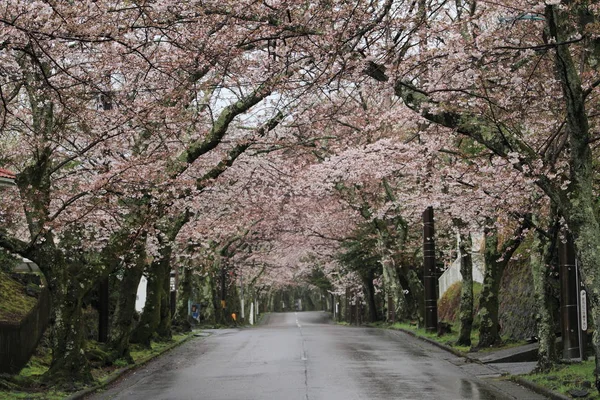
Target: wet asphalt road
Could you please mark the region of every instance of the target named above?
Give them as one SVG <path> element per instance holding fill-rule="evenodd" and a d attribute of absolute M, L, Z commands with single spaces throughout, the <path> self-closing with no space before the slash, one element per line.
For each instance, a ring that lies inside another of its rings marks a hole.
<path fill-rule="evenodd" d="M 273 399 L 297 400 L 412 399 L 502 399 L 506 398 L 476 375 L 482 373 L 463 360 L 427 343 L 402 333 L 378 329 L 340 326 L 328 322 L 328 314 L 319 312 L 269 314 L 260 327 L 214 331 L 210 337 L 195 338 L 120 380 L 110 388 L 89 398 L 94 399 L 208 399 L 212 400 Z"/>

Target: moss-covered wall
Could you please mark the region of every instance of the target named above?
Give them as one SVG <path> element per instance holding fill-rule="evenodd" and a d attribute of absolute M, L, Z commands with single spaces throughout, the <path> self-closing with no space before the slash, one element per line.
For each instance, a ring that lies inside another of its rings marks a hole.
<path fill-rule="evenodd" d="M 528 257 L 523 257 L 523 259 L 510 262 L 506 268 L 501 282 L 500 295 L 500 305 L 499 309 L 500 315 L 501 335 L 506 338 L 517 339 L 523 339 L 536 335 L 534 292 L 533 283 Z"/>
<path fill-rule="evenodd" d="M 438 320 L 448 322 L 454 324 L 458 324 L 458 318 L 460 306 L 460 298 L 462 286 L 462 282 L 456 282 L 450 286 L 438 301 Z M 477 314 L 479 303 L 479 295 L 481 291 L 482 285 L 474 281 L 474 314 Z"/>

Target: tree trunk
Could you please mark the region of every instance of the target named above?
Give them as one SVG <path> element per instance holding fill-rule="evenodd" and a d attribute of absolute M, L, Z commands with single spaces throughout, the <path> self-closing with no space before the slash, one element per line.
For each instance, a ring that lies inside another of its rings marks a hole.
<path fill-rule="evenodd" d="M 59 387 L 76 388 L 83 383 L 89 383 L 93 381 L 88 361 L 83 350 L 83 346 L 85 341 L 83 324 L 82 299 L 89 289 L 72 277 L 68 279 L 59 279 L 60 274 L 55 273 L 60 269 L 66 273 L 66 266 L 56 262 L 54 266 L 55 274 L 48 280 L 49 290 L 51 297 L 51 314 L 52 328 L 51 332 L 52 352 L 52 361 L 49 369 L 44 375 L 43 380 Z"/>
<path fill-rule="evenodd" d="M 146 254 L 143 248 L 145 245 L 138 245 L 138 249 L 136 252 L 137 257 L 136 261 L 133 265 L 124 267 L 123 277 L 118 286 L 118 298 L 114 315 L 113 317 L 109 339 L 109 344 L 111 352 L 111 360 L 123 358 L 130 363 L 134 362 L 129 353 L 129 346 L 130 336 L 133 329 L 135 308 L 138 287 L 146 265 Z"/>
<path fill-rule="evenodd" d="M 177 298 L 177 309 L 173 323 L 177 328 L 179 330 L 183 332 L 187 332 L 191 331 L 191 326 L 189 312 L 189 303 L 192 298 L 193 279 L 192 268 L 184 265 L 183 270 L 182 278 L 180 282 Z"/>
<path fill-rule="evenodd" d="M 383 273 L 383 279 L 385 291 L 386 294 L 391 297 L 394 309 L 393 311 L 395 316 L 396 321 L 401 321 L 407 316 L 407 305 L 404 293 L 404 289 L 401 284 L 399 275 L 393 260 L 386 250 L 382 249 L 381 253 L 382 257 L 381 261 Z"/>
<path fill-rule="evenodd" d="M 485 249 L 484 253 L 485 267 L 483 286 L 479 302 L 479 311 L 480 323 L 478 348 L 482 348 L 496 346 L 501 343 L 499 319 L 499 292 L 501 280 L 506 266 L 512 256 L 523 240 L 522 235 L 525 226 L 525 222 L 520 223 L 513 232 L 511 237 L 503 242 L 502 246 L 499 246 L 498 231 L 494 228 L 490 228 L 493 223 L 489 218 L 487 222 L 488 228 L 485 229 Z"/>
<path fill-rule="evenodd" d="M 416 319 L 419 327 L 423 327 L 424 325 L 425 305 L 423 284 L 414 270 L 409 268 L 403 268 L 408 285 L 408 296 L 411 300 L 411 306 L 407 309 L 412 310 L 412 314 L 408 316 L 412 319 Z"/>
<path fill-rule="evenodd" d="M 536 314 L 537 332 L 539 340 L 537 371 L 542 373 L 550 371 L 557 360 L 555 326 L 552 310 L 556 305 L 551 292 L 550 273 L 550 267 L 552 259 L 552 255 L 556 242 L 556 229 L 552 229 L 552 240 L 538 232 L 534 232 L 534 241 L 532 245 L 532 252 L 530 258 L 530 262 L 534 286 L 534 295 L 537 312 Z"/>
<path fill-rule="evenodd" d="M 459 314 L 460 324 L 460 331 L 457 344 L 463 346 L 471 346 L 471 334 L 473 323 L 473 310 L 474 306 L 473 291 L 473 266 L 471 253 L 472 249 L 472 242 L 470 234 L 461 234 L 459 247 L 460 257 L 460 272 L 462 276 L 462 282 Z"/>
<path fill-rule="evenodd" d="M 172 339 L 172 319 L 170 302 L 171 303 L 170 277 L 171 265 L 170 258 L 171 260 L 171 251 L 169 251 L 168 258 L 164 260 L 165 264 L 163 268 L 161 299 L 160 310 L 160 321 L 157 330 L 158 337 L 162 340 L 166 340 L 167 341 Z"/>
<path fill-rule="evenodd" d="M 499 345 L 501 342 L 499 322 L 499 290 L 502 277 L 507 261 L 498 261 L 502 255 L 497 250 L 498 242 L 497 233 L 496 232 L 491 236 L 486 237 L 486 246 L 484 255 L 485 263 L 485 270 L 482 290 L 480 295 L 479 308 L 480 327 L 479 332 L 479 342 L 477 347 L 481 348 Z"/>
<path fill-rule="evenodd" d="M 141 344 L 150 348 L 151 341 L 160 322 L 160 312 L 162 292 L 163 291 L 162 266 L 160 261 L 153 261 L 148 271 L 148 279 L 145 305 L 139 322 L 131 336 L 131 342 Z"/>
<path fill-rule="evenodd" d="M 375 296 L 375 290 L 373 282 L 374 276 L 372 272 L 368 274 L 363 278 L 363 283 L 365 290 L 366 297 L 370 322 L 375 322 L 379 320 L 376 303 Z"/>

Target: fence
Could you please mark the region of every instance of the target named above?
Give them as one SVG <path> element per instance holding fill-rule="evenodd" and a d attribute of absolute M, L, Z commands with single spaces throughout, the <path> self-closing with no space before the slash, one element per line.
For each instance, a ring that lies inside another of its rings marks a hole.
<path fill-rule="evenodd" d="M 47 288 L 43 288 L 39 294 L 37 305 L 32 310 L 18 325 L 0 322 L 0 373 L 7 373 L 12 374 L 17 373 L 26 365 L 34 351 L 49 321 L 50 307 L 49 293 Z"/>

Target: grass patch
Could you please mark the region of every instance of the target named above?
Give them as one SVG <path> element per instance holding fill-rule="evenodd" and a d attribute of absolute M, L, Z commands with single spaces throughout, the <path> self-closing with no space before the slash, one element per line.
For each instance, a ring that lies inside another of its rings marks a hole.
<path fill-rule="evenodd" d="M 405 323 L 397 323 L 391 324 L 381 323 L 377 323 L 370 326 L 394 329 L 399 329 L 409 331 L 420 337 L 423 337 L 452 348 L 464 354 L 468 353 L 472 348 L 468 346 L 458 346 L 456 345 L 459 335 L 458 328 L 454 325 L 452 332 L 439 336 L 435 333 L 426 332 L 424 328 L 420 328 L 413 324 Z M 527 343 L 524 341 L 507 340 L 503 340 L 502 346 L 480 349 L 477 351 L 483 353 L 520 346 Z M 479 334 L 478 330 L 472 330 L 471 335 L 471 341 L 473 346 L 477 344 L 479 340 Z"/>
<path fill-rule="evenodd" d="M 393 329 L 400 329 L 412 332 L 417 336 L 426 338 L 448 346 L 462 353 L 467 353 L 471 348 L 467 346 L 457 346 L 456 341 L 458 340 L 459 334 L 454 326 L 451 333 L 444 334 L 443 336 L 439 336 L 435 333 L 426 332 L 424 328 L 420 328 L 415 325 L 407 323 L 395 323 L 390 326 Z M 472 331 L 471 336 L 472 343 L 477 343 L 478 339 L 478 331 Z"/>
<path fill-rule="evenodd" d="M 600 400 L 600 396 L 593 385 L 595 364 L 593 359 L 579 363 L 567 364 L 559 364 L 550 372 L 541 374 L 535 373 L 521 376 L 521 378 L 532 382 L 551 390 L 568 396 L 567 390 L 587 388 L 590 394 L 585 398 L 589 400 Z"/>

